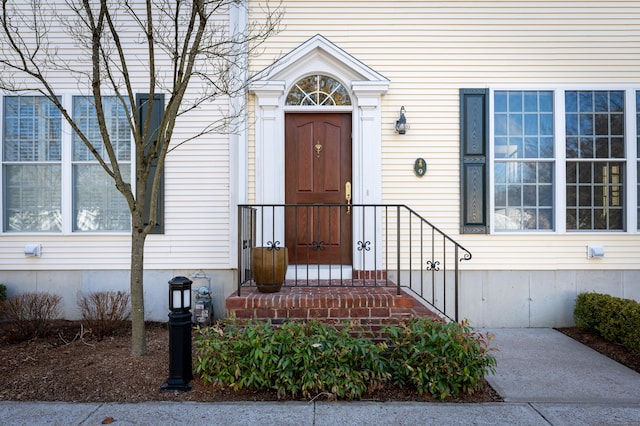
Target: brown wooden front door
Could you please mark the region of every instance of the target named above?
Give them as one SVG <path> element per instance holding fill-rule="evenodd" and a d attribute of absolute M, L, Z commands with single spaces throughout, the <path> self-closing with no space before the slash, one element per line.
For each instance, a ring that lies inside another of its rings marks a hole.
<path fill-rule="evenodd" d="M 285 204 L 346 204 L 346 184 L 351 182 L 352 153 L 351 148 L 351 113 L 329 113 L 295 114 L 286 114 L 285 147 Z M 287 208 L 285 225 L 286 245 L 289 250 L 289 263 L 294 264 L 315 264 L 350 265 L 352 261 L 352 240 L 351 217 L 346 207 L 311 207 Z"/>

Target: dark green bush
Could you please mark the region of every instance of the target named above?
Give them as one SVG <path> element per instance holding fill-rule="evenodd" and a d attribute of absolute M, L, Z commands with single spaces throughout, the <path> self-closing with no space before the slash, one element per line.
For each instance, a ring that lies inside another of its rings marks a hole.
<path fill-rule="evenodd" d="M 495 366 L 495 359 L 486 352 L 486 339 L 463 325 L 434 322 L 427 320 L 413 320 L 401 326 L 388 326 L 384 330 L 392 347 L 383 342 L 376 343 L 347 323 L 337 327 L 319 321 L 291 322 L 275 327 L 263 322 L 251 323 L 228 320 L 223 323 L 200 331 L 195 337 L 196 349 L 195 371 L 202 380 L 237 389 L 247 388 L 276 390 L 279 396 L 301 396 L 309 398 L 322 393 L 330 393 L 339 398 L 355 399 L 387 383 L 417 387 L 419 392 L 442 398 L 479 389 L 485 374 Z M 419 334 L 425 335 L 424 339 L 418 338 Z"/>
<path fill-rule="evenodd" d="M 640 351 L 640 304 L 633 300 L 619 298 L 604 294 L 592 293 L 582 293 L 578 295 L 574 312 L 574 320 L 577 326 L 597 333 L 609 341 L 623 345 L 635 351 Z"/>
<path fill-rule="evenodd" d="M 470 394 L 482 388 L 485 373 L 495 371 L 496 359 L 488 353 L 488 337 L 472 330 L 467 324 L 434 322 L 423 319 L 412 319 L 398 326 L 385 328 L 386 332 L 389 336 L 388 342 L 390 347 L 390 363 L 394 384 L 401 386 L 411 383 L 421 395 L 428 394 L 442 399 L 449 396 L 455 397 L 461 394 Z"/>
<path fill-rule="evenodd" d="M 316 321 L 304 322 L 289 322 L 275 328 L 266 323 L 245 323 L 228 320 L 224 324 L 205 329 L 195 335 L 196 355 L 195 370 L 205 382 L 216 382 L 223 386 L 230 386 L 234 389 L 252 388 L 259 389 L 275 389 L 279 396 L 301 396 L 309 398 L 323 392 L 329 392 L 341 398 L 356 398 L 371 389 L 383 383 L 387 378 L 386 367 L 382 354 L 386 346 L 363 338 L 348 325 L 338 328 Z"/>

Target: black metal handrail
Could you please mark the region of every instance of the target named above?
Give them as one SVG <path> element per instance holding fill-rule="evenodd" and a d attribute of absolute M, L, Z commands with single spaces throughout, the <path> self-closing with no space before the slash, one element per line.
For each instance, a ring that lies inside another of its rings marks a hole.
<path fill-rule="evenodd" d="M 264 246 L 274 249 L 287 248 L 291 261 L 285 286 L 395 286 L 399 295 L 403 287 L 450 320 L 457 321 L 460 278 L 459 263 L 473 257 L 469 251 L 406 205 L 386 204 L 244 204 L 238 206 L 238 295 L 241 295 L 242 285 L 252 285 L 251 248 Z M 349 240 L 347 247 L 336 242 L 343 237 Z"/>

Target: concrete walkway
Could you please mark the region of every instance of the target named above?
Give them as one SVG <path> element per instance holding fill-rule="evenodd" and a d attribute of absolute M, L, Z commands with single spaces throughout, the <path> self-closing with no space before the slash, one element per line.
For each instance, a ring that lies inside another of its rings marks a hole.
<path fill-rule="evenodd" d="M 489 331 L 497 336 L 492 341 L 498 363 L 497 373 L 487 378 L 493 386 L 504 398 L 505 403 L 461 404 L 405 402 L 378 403 L 374 402 L 243 402 L 223 403 L 157 402 L 133 404 L 91 403 L 0 402 L 0 423 L 10 425 L 96 425 L 111 417 L 115 425 L 332 425 L 473 425 L 477 424 L 524 425 L 640 425 L 640 375 L 551 329 L 496 329 Z"/>

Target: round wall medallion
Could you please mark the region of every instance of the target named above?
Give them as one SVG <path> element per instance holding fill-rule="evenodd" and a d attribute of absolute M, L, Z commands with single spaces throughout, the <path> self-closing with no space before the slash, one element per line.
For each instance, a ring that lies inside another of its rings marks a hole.
<path fill-rule="evenodd" d="M 422 177 L 426 174 L 427 166 L 426 162 L 423 158 L 419 158 L 415 160 L 414 167 L 414 171 L 417 177 Z"/>

